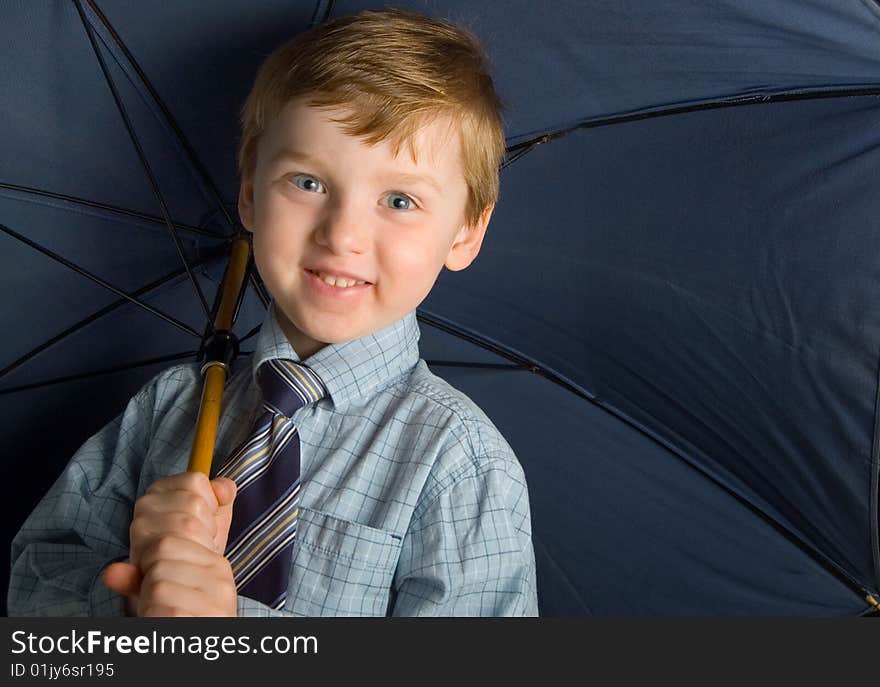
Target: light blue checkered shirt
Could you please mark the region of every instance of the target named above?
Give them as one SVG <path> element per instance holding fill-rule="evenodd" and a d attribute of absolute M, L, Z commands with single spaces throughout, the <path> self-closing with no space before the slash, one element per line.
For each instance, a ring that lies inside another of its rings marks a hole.
<path fill-rule="evenodd" d="M 287 601 L 281 612 L 239 595 L 239 616 L 535 616 L 538 612 L 528 493 L 523 472 L 510 446 L 489 419 L 468 397 L 429 371 L 418 350 L 419 328 L 414 311 L 385 329 L 347 343 L 328 345 L 305 361 L 323 380 L 329 395 L 293 415 L 301 440 L 302 486 L 299 530 L 295 541 Z M 97 616 L 123 615 L 123 598 L 105 588 L 100 573 L 109 562 L 127 557 L 133 504 L 157 478 L 186 470 L 202 389 L 198 363 L 190 363 L 166 369 L 143 387 L 118 417 L 85 442 L 13 540 L 8 615 Z M 226 387 L 215 452 L 222 461 L 245 439 L 259 410 L 259 390 L 254 377 L 261 362 L 276 358 L 298 359 L 269 308 L 253 354 L 238 364 Z"/>

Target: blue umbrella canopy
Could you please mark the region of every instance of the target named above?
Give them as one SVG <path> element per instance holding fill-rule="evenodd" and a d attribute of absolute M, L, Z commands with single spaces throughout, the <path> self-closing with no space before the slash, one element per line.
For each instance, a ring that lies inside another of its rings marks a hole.
<path fill-rule="evenodd" d="M 394 5 L 449 19 L 473 31 L 487 48 L 505 109 L 509 154 L 501 175 L 501 197 L 479 259 L 464 273 L 443 273 L 420 310 L 422 355 L 435 371 L 475 399 L 516 449 L 529 481 L 541 611 L 544 615 L 647 615 L 702 614 L 851 615 L 869 612 L 880 591 L 878 527 L 878 395 L 880 312 L 873 306 L 880 274 L 880 202 L 870 180 L 880 161 L 880 8 L 875 0 L 728 0 L 632 2 L 581 0 L 549 4 L 422 1 Z M 126 399 L 163 366 L 198 357 L 235 225 L 237 114 L 260 62 L 273 48 L 314 23 L 385 3 L 270 0 L 146 3 L 129 0 L 5 0 L 0 27 L 6 58 L 0 62 L 0 232 L 5 332 L 0 349 L 0 437 L 18 499 L 8 526 L 9 539 L 81 442 L 119 412 Z M 245 353 L 268 297 L 254 277 L 240 307 L 238 329 Z"/>

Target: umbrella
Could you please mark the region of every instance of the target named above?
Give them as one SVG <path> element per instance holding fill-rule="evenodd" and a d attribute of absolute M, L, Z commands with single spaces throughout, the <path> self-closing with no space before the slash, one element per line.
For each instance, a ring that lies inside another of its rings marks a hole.
<path fill-rule="evenodd" d="M 479 258 L 466 272 L 442 275 L 419 311 L 422 358 L 484 409 L 515 448 L 529 482 L 541 609 L 543 615 L 852 615 L 876 612 L 880 575 L 878 532 L 878 392 L 880 315 L 875 305 L 880 264 L 879 203 L 870 178 L 880 162 L 880 6 L 873 0 L 562 1 L 546 5 L 420 0 L 394 5 L 449 19 L 478 34 L 488 50 L 505 110 L 509 154 L 501 174 L 501 197 Z M 218 0 L 211 3 L 80 0 L 5 0 L 1 6 L 0 231 L 5 331 L 0 353 L 3 452 L 15 497 L 9 539 L 81 442 L 115 415 L 142 383 L 171 362 L 200 358 L 235 229 L 237 113 L 261 59 L 280 43 L 316 22 L 385 3 L 357 1 Z M 238 306 L 237 336 L 245 354 L 269 298 L 253 274 Z"/>

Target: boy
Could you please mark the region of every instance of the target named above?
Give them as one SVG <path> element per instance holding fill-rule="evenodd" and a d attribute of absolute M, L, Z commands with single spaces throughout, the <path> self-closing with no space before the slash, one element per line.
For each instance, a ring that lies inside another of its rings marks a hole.
<path fill-rule="evenodd" d="M 13 541 L 9 615 L 384 615 L 538 615 L 527 489 L 521 467 L 500 432 L 468 398 L 429 372 L 418 356 L 416 311 L 444 266 L 453 271 L 466 268 L 478 254 L 498 193 L 498 167 L 505 148 L 499 106 L 479 45 L 468 34 L 446 23 L 394 10 L 349 16 L 315 27 L 272 54 L 262 66 L 243 110 L 239 206 L 242 225 L 252 234 L 255 263 L 272 297 L 254 355 L 234 372 L 227 386 L 215 453 L 215 469 L 246 442 L 262 406 L 259 379 L 269 362 L 297 361 L 316 395 L 291 415 L 299 443 L 300 478 L 292 552 L 283 553 L 285 589 L 271 602 L 250 597 L 230 566 L 226 542 L 244 490 L 233 479 L 185 473 L 201 385 L 197 364 L 179 365 L 158 375 L 133 398 L 125 412 L 84 445 Z"/>

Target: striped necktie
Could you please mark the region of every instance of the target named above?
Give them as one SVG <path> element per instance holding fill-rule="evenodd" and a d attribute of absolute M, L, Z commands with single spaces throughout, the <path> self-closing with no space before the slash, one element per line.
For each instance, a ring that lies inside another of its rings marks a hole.
<path fill-rule="evenodd" d="M 251 434 L 227 460 L 216 475 L 233 479 L 238 486 L 225 554 L 231 565 L 238 592 L 242 595 L 259 601 L 275 609 L 282 608 L 286 599 L 292 549 L 297 529 L 300 482 L 300 446 L 297 429 L 291 418 L 297 410 L 318 400 L 326 394 L 326 389 L 318 376 L 306 366 L 289 360 L 276 359 L 265 362 L 258 368 L 257 379 L 263 395 L 262 411 L 256 420 Z"/>

